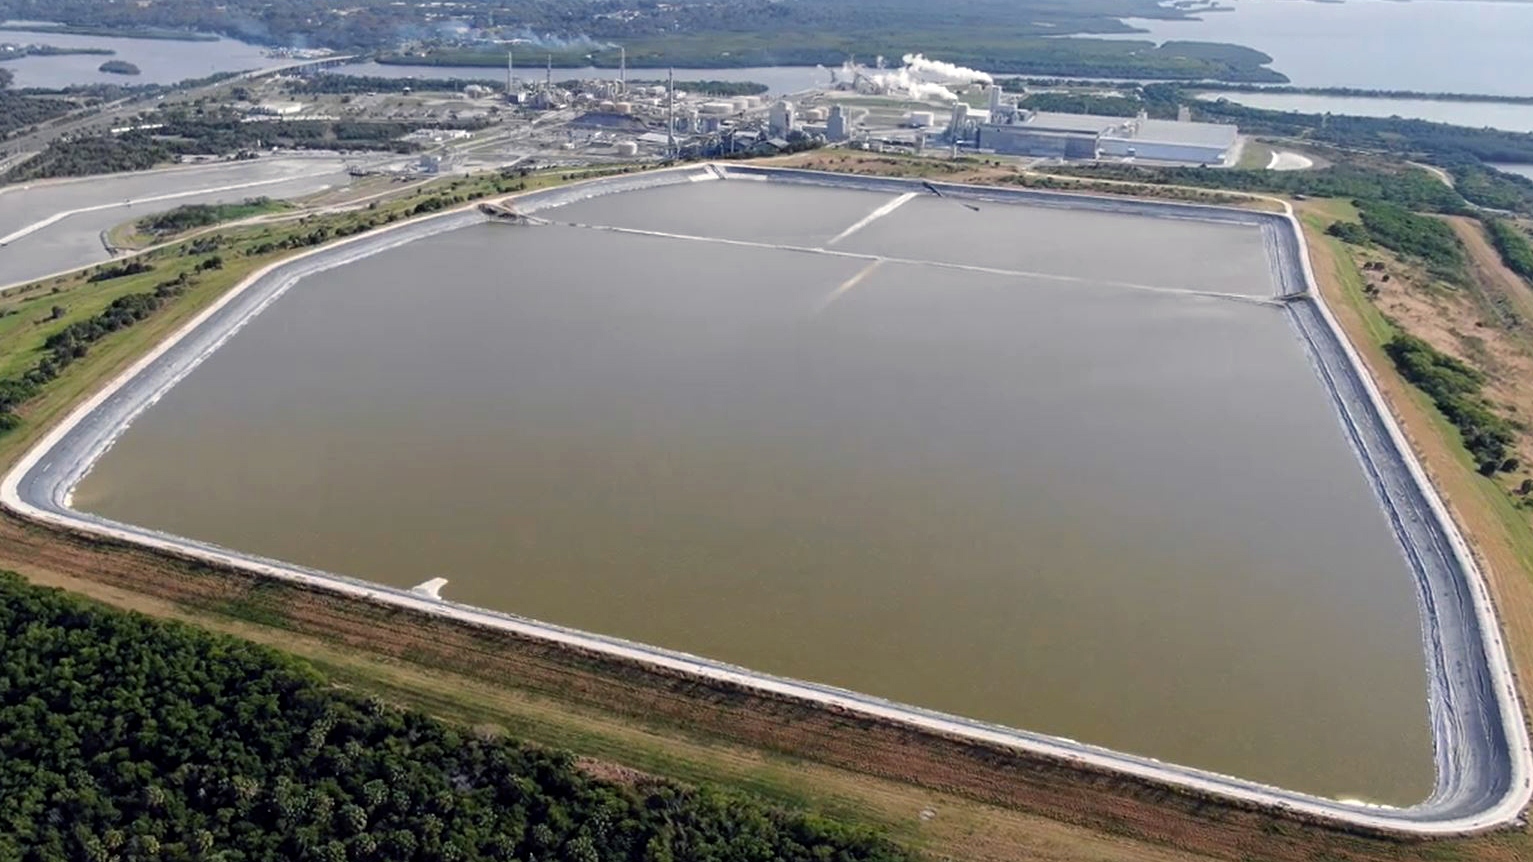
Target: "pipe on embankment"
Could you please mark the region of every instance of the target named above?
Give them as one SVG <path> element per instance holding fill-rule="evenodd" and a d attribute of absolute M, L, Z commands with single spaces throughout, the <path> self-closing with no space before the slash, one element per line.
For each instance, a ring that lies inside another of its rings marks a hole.
<path fill-rule="evenodd" d="M 1515 823 L 1528 802 L 1533 760 L 1512 674 L 1488 592 L 1470 554 L 1364 369 L 1315 289 L 1301 230 L 1294 216 L 1225 207 L 935 183 L 943 194 L 975 200 L 1253 225 L 1263 228 L 1282 296 L 1302 296 L 1286 304 L 1413 569 L 1422 607 L 1438 777 L 1432 797 L 1418 806 L 1396 809 L 1335 801 L 1062 739 L 979 722 L 815 683 L 776 677 L 717 661 L 459 604 L 224 549 L 75 511 L 69 507 L 69 493 L 127 425 L 243 325 L 305 276 L 434 233 L 483 220 L 474 205 L 373 231 L 272 263 L 251 275 L 96 393 L 44 436 L 0 482 L 0 504 L 26 519 L 102 538 L 122 541 L 322 591 L 373 602 L 798 702 L 891 722 L 937 738 L 968 740 L 1093 772 L 1111 772 L 1136 781 L 1374 833 L 1431 837 L 1479 833 Z M 736 165 L 705 165 L 614 177 L 514 196 L 517 211 L 525 214 L 602 194 L 714 179 L 745 179 L 905 193 L 927 186 L 921 182 Z"/>

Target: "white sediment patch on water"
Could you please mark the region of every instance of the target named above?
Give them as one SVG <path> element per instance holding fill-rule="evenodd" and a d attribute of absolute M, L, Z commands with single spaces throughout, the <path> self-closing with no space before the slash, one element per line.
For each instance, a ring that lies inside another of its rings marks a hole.
<path fill-rule="evenodd" d="M 1408 808 L 1379 807 L 1361 801 L 1329 799 L 1068 740 L 937 712 L 827 685 L 775 676 L 706 658 L 455 603 L 422 592 L 393 588 L 260 557 L 72 510 L 69 496 L 83 474 L 130 421 L 243 325 L 303 277 L 418 238 L 483 220 L 472 208 L 427 217 L 328 245 L 263 268 L 202 312 L 52 427 L 0 482 L 0 505 L 27 519 L 156 549 L 324 591 L 499 630 L 678 673 L 902 724 L 917 732 L 957 737 L 1254 805 L 1340 823 L 1360 830 L 1419 836 L 1462 836 L 1515 824 L 1533 796 L 1533 758 L 1517 690 L 1486 585 L 1463 540 L 1317 290 L 1302 234 L 1290 208 L 1284 215 L 1218 207 L 943 184 L 941 194 L 960 198 L 1261 226 L 1272 251 L 1284 306 L 1310 349 L 1312 360 L 1392 523 L 1417 581 L 1423 619 L 1438 784 L 1428 800 Z M 524 213 L 603 194 L 688 182 L 699 173 L 836 188 L 919 193 L 920 182 L 732 166 L 684 167 L 522 195 L 515 204 Z M 633 230 L 620 232 L 827 254 L 868 261 L 863 273 L 882 263 L 906 263 L 1065 281 L 1081 281 L 1071 277 Z M 1268 303 L 1276 301 L 1145 285 L 1118 286 Z"/>

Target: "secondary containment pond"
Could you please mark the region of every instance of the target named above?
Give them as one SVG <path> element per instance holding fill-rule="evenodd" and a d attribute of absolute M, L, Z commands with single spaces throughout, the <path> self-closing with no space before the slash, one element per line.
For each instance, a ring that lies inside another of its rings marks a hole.
<path fill-rule="evenodd" d="M 1124 207 L 941 197 L 918 185 L 862 189 L 729 180 L 544 197 L 536 226 L 509 226 L 462 214 L 301 278 L 211 354 L 222 333 L 207 334 L 140 402 L 157 399 L 59 499 L 86 515 L 399 588 L 445 577 L 444 598 L 1014 728 L 1041 732 L 1318 796 L 1408 806 L 1445 794 L 1433 757 L 1457 728 L 1490 726 L 1498 708 L 1492 691 L 1475 722 L 1441 726 L 1441 682 L 1425 673 L 1418 577 L 1337 398 L 1283 293 L 1284 249 L 1270 218 L 1192 208 L 1149 214 Z M 1511 772 L 1488 776 L 1478 804 L 1505 794 Z M 89 441 L 87 465 L 116 431 L 86 428 Z"/>

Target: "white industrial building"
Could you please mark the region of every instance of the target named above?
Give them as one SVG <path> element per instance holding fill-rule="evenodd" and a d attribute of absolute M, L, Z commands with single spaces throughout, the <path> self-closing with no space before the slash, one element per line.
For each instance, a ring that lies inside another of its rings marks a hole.
<path fill-rule="evenodd" d="M 1142 161 L 1208 165 L 1223 165 L 1237 147 L 1238 129 L 1234 125 L 1192 122 L 1184 109 L 1177 120 L 1150 119 L 1142 113 L 1135 118 L 1029 111 L 1002 101 L 1000 87 L 991 88 L 988 112 L 974 110 L 960 102 L 954 109 L 948 139 L 998 153 L 1064 159 L 1131 158 Z"/>
<path fill-rule="evenodd" d="M 991 121 L 974 124 L 974 141 L 978 148 L 1009 154 L 1077 159 L 1130 157 L 1146 161 L 1222 165 L 1236 146 L 1239 131 L 1234 125 L 1152 119 L 1142 116 L 1130 118 L 1020 111 Z"/>

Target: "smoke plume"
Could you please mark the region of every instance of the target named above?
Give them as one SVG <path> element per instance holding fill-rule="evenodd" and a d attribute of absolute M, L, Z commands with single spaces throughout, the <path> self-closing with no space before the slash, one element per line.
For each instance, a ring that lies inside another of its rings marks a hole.
<path fill-rule="evenodd" d="M 908 54 L 903 57 L 904 68 L 919 80 L 947 85 L 992 84 L 994 79 L 989 74 L 950 63 L 926 58 L 920 53 Z"/>
<path fill-rule="evenodd" d="M 881 94 L 901 96 L 919 100 L 957 101 L 958 97 L 951 87 L 973 84 L 990 84 L 993 80 L 989 74 L 942 61 L 931 60 L 918 53 L 903 56 L 903 67 L 893 70 L 883 70 L 881 60 L 875 71 L 859 67 L 848 61 L 836 76 L 836 80 L 849 82 L 856 81 L 858 87 Z"/>

